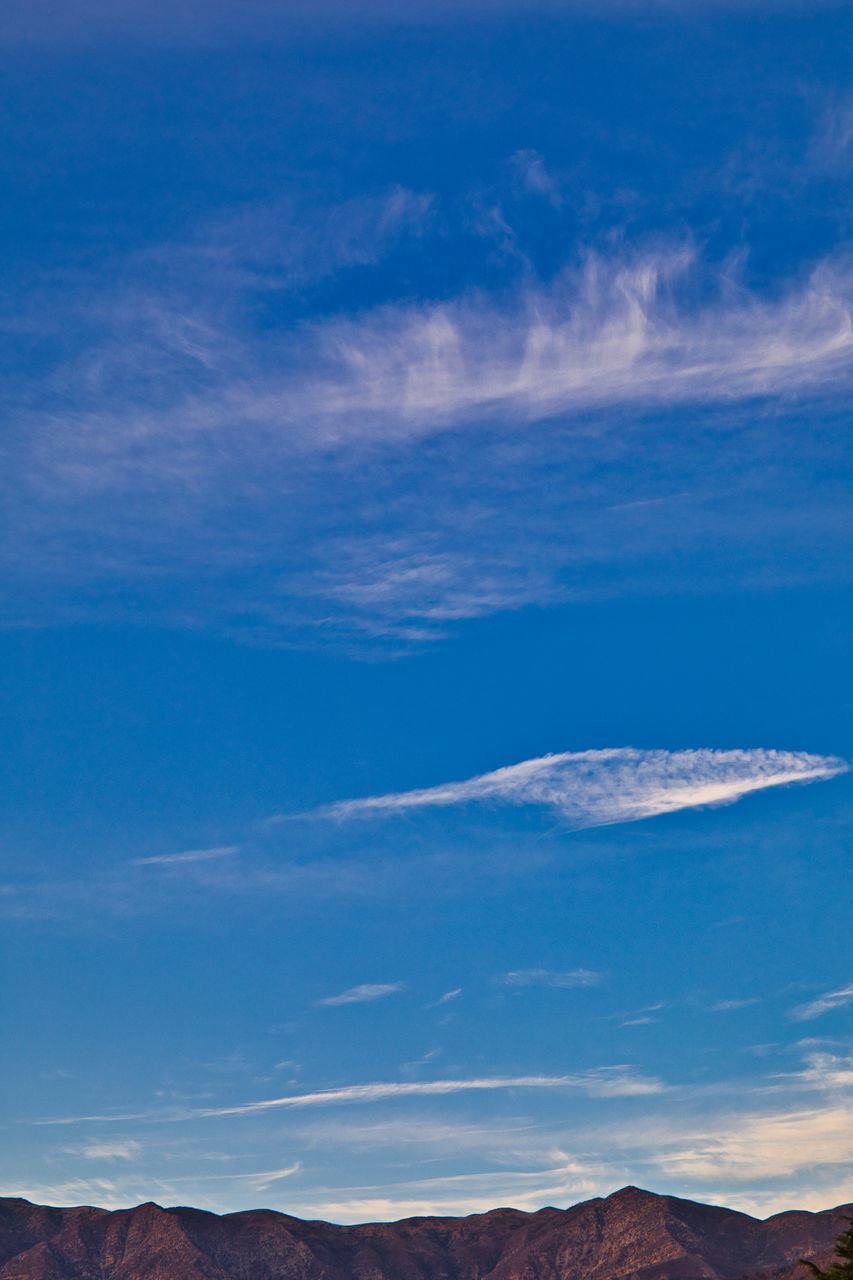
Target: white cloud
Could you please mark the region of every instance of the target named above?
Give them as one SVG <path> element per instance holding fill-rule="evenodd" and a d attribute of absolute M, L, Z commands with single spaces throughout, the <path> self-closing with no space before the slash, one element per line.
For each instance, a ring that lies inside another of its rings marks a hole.
<path fill-rule="evenodd" d="M 577 1090 L 592 1098 L 638 1097 L 662 1094 L 668 1087 L 658 1079 L 640 1074 L 630 1065 L 600 1066 L 583 1072 L 560 1076 L 505 1076 L 411 1082 L 374 1082 L 288 1095 L 230 1106 L 115 1114 L 80 1115 L 32 1121 L 36 1126 L 67 1125 L 96 1122 L 125 1122 L 131 1120 L 171 1120 L 177 1122 L 195 1118 L 248 1115 L 278 1109 L 296 1109 L 365 1103 L 374 1103 L 416 1097 L 439 1097 L 468 1092 L 516 1090 Z"/>
<path fill-rule="evenodd" d="M 590 256 L 583 270 L 521 296 L 515 308 L 497 308 L 481 301 L 404 309 L 392 307 L 360 322 L 330 324 L 321 335 L 330 360 L 339 362 L 339 377 L 292 388 L 305 411 L 314 415 L 316 444 L 346 433 L 377 436 L 430 432 L 467 420 L 501 416 L 524 422 L 601 406 L 651 401 L 660 406 L 696 402 L 727 402 L 849 379 L 853 351 L 853 284 L 846 271 L 823 267 L 781 299 L 769 302 L 728 289 L 698 312 L 679 308 L 675 297 L 697 264 L 691 250 L 681 248 L 619 261 Z"/>
<path fill-rule="evenodd" d="M 809 1090 L 828 1091 L 834 1092 L 853 1088 L 853 1057 L 845 1057 L 825 1052 L 813 1052 L 806 1055 L 803 1070 L 780 1078 L 789 1081 L 796 1087 Z"/>
<path fill-rule="evenodd" d="M 70 1178 L 60 1182 L 48 1184 L 20 1180 L 4 1186 L 0 1183 L 0 1197 L 16 1198 L 21 1197 L 36 1203 L 65 1207 L 69 1205 L 94 1204 L 107 1209 L 123 1209 L 139 1203 L 145 1196 L 139 1193 L 145 1183 L 138 1183 L 139 1190 L 129 1192 L 115 1181 L 97 1178 L 90 1179 Z"/>
<path fill-rule="evenodd" d="M 607 1171 L 593 1162 L 572 1158 L 561 1150 L 547 1153 L 562 1160 L 556 1167 L 515 1169 L 506 1169 L 399 1182 L 392 1185 L 330 1189 L 322 1199 L 314 1199 L 300 1207 L 302 1212 L 342 1222 L 353 1222 L 396 1219 L 402 1216 L 450 1216 L 489 1212 L 498 1204 L 509 1204 L 521 1210 L 534 1211 L 544 1204 L 570 1203 L 598 1193 Z"/>
<path fill-rule="evenodd" d="M 167 1184 L 200 1185 L 193 1199 L 215 1208 L 231 1206 L 242 1185 L 250 1197 L 296 1172 L 297 1161 L 310 1151 L 311 1168 L 300 1187 L 288 1187 L 286 1211 L 348 1220 L 397 1218 L 406 1213 L 479 1212 L 501 1203 L 534 1210 L 547 1203 L 570 1203 L 629 1183 L 764 1214 L 794 1207 L 821 1209 L 853 1198 L 853 1074 L 849 1057 L 812 1053 L 799 1073 L 738 1081 L 724 1079 L 698 1087 L 667 1088 L 622 1065 L 561 1077 L 500 1077 L 407 1084 L 379 1083 L 292 1095 L 234 1108 L 148 1113 L 147 1147 L 166 1121 L 195 1122 L 214 1115 L 249 1120 L 274 1108 L 292 1108 L 286 1120 L 251 1129 L 254 1143 L 269 1138 L 269 1158 L 262 1172 L 176 1177 Z M 595 1118 L 586 1097 L 633 1096 L 636 1102 Z M 487 1116 L 479 1116 L 476 1097 L 447 1109 L 442 1100 L 468 1090 L 492 1090 Z M 372 1185 L 338 1185 L 339 1169 L 364 1168 L 368 1156 Z M 279 1168 L 274 1155 L 285 1136 L 293 1162 Z M 211 1202 L 209 1188 L 219 1180 L 226 1189 L 221 1204 Z M 119 1188 L 133 1202 L 130 1179 Z M 160 1191 L 166 1186 L 159 1171 L 153 1184 Z M 574 1108 L 565 1090 L 581 1094 Z M 417 1105 L 423 1098 L 434 1098 L 435 1106 Z M 413 1171 L 400 1182 L 401 1167 Z"/>
<path fill-rule="evenodd" d="M 263 1192 L 276 1183 L 292 1176 L 301 1170 L 301 1162 L 296 1162 L 288 1166 L 276 1170 L 234 1175 L 214 1175 L 215 1177 L 230 1180 L 248 1182 L 254 1191 Z"/>
<path fill-rule="evenodd" d="M 161 865 L 176 865 L 200 862 L 229 856 L 239 851 L 241 846 L 237 845 L 231 845 L 199 849 L 189 850 L 177 853 L 134 859 L 132 865 L 138 866 Z"/>
<path fill-rule="evenodd" d="M 70 1154 L 79 1154 L 88 1159 L 110 1160 L 119 1159 L 129 1161 L 135 1159 L 140 1153 L 142 1149 L 140 1143 L 135 1140 L 130 1139 L 122 1141 L 97 1141 L 89 1143 L 79 1148 L 68 1149 Z"/>
<path fill-rule="evenodd" d="M 433 1164 L 440 1152 L 463 1153 L 469 1170 L 457 1175 L 458 1165 L 448 1163 L 447 1174 L 400 1183 L 390 1172 L 385 1185 L 325 1189 L 321 1195 L 306 1190 L 300 1210 L 353 1221 L 363 1217 L 392 1218 L 408 1213 L 479 1212 L 501 1203 L 534 1210 L 547 1203 L 563 1203 L 609 1192 L 629 1182 L 696 1199 L 728 1204 L 748 1212 L 770 1213 L 799 1206 L 820 1210 L 853 1197 L 853 1111 L 848 1096 L 853 1086 L 849 1060 L 814 1055 L 789 1083 L 792 1090 L 819 1090 L 824 1096 L 813 1106 L 787 1096 L 776 1102 L 777 1077 L 759 1083 L 711 1085 L 702 1090 L 676 1090 L 677 1107 L 651 1096 L 647 1107 L 603 1124 L 568 1125 L 559 1119 L 532 1124 L 528 1118 L 505 1116 L 503 1123 L 452 1122 L 449 1117 L 397 1114 L 376 1119 L 313 1119 L 297 1132 L 316 1150 L 323 1147 L 360 1154 L 388 1149 L 396 1165 Z M 740 1109 L 721 1104 L 721 1097 L 742 1094 Z M 762 1106 L 750 1106 L 749 1097 L 762 1099 Z"/>
<path fill-rule="evenodd" d="M 544 806 L 556 810 L 564 821 L 577 828 L 633 821 L 684 809 L 733 803 L 749 793 L 775 786 L 831 778 L 847 770 L 847 763 L 837 758 L 801 753 L 759 749 L 724 751 L 704 749 L 675 752 L 619 748 L 549 755 L 509 766 L 460 782 L 333 803 L 318 813 L 340 819 L 403 813 L 425 808 L 491 802 Z"/>
<path fill-rule="evenodd" d="M 853 1162 L 853 1104 L 848 1103 L 763 1115 L 738 1115 L 727 1118 L 715 1117 L 713 1124 L 672 1141 L 663 1126 L 660 1133 L 661 1150 L 652 1160 L 664 1175 L 688 1179 L 695 1185 L 700 1178 L 707 1181 L 756 1182 L 783 1174 L 790 1176 L 800 1171 L 818 1166 Z"/>
<path fill-rule="evenodd" d="M 454 620 L 589 591 L 620 592 L 641 573 L 656 579 L 656 556 L 672 557 L 693 590 L 699 580 L 687 560 L 723 538 L 744 550 L 711 575 L 761 572 L 766 560 L 791 576 L 847 572 L 837 492 L 818 479 L 808 489 L 809 517 L 779 511 L 761 459 L 772 457 L 779 489 L 798 475 L 796 454 L 813 457 L 802 435 L 790 446 L 784 422 L 753 411 L 754 398 L 847 393 L 853 366 L 853 272 L 839 259 L 762 297 L 704 265 L 684 246 L 590 257 L 549 284 L 516 283 L 497 296 L 470 294 L 442 303 L 394 304 L 351 318 L 254 333 L 245 321 L 247 287 L 285 289 L 298 273 L 375 260 L 389 234 L 419 233 L 429 207 L 428 196 L 403 191 L 312 220 L 300 240 L 310 247 L 314 222 L 323 223 L 324 263 L 291 263 L 262 216 L 209 247 L 195 244 L 160 249 L 179 285 L 170 292 L 153 269 L 134 289 L 84 316 L 62 315 L 63 343 L 83 347 L 38 388 L 44 412 L 22 419 L 8 475 L 19 497 L 20 542 L 10 547 L 15 615 L 79 617 L 83 597 L 109 614 L 114 579 L 134 579 L 140 609 L 185 625 L 215 620 L 273 640 L 292 631 L 414 644 L 433 637 Z M 649 426 L 643 416 L 685 406 L 715 406 L 716 420 Z M 417 442 L 428 435 L 453 456 L 432 470 Z M 802 538 L 820 541 L 827 554 L 784 557 L 784 546 L 802 547 Z M 560 484 L 543 489 L 543 460 Z M 584 565 L 592 581 L 574 583 Z M 745 438 L 731 448 L 732 429 Z"/>
<path fill-rule="evenodd" d="M 170 1177 L 170 1184 L 192 1183 L 227 1182 L 247 1182 L 253 1190 L 263 1191 L 278 1181 L 288 1178 L 300 1171 L 302 1167 L 301 1162 L 295 1162 L 290 1165 L 280 1169 L 245 1173 L 219 1173 L 207 1175 L 195 1175 L 188 1177 Z M 228 1160 L 232 1156 L 219 1157 Z"/>
<path fill-rule="evenodd" d="M 316 1005 L 329 1007 L 372 1002 L 400 992 L 405 991 L 405 984 L 401 982 L 387 984 L 362 984 L 337 995 L 317 1000 Z"/>
<path fill-rule="evenodd" d="M 497 980 L 509 986 L 520 987 L 540 986 L 554 988 L 571 988 L 595 985 L 601 981 L 601 974 L 581 968 L 570 971 L 554 971 L 536 968 L 511 971 L 499 976 Z"/>
<path fill-rule="evenodd" d="M 836 1009 L 844 1007 L 853 1001 L 853 984 L 838 990 L 826 993 L 812 1001 L 802 1004 L 791 1011 L 791 1016 L 795 1019 L 800 1021 L 811 1020 Z"/>
<path fill-rule="evenodd" d="M 438 999 L 423 1006 L 424 1010 L 431 1010 L 444 1005 L 456 999 L 461 995 L 463 988 L 459 987 L 448 991 L 442 994 Z"/>
<path fill-rule="evenodd" d="M 333 1119 L 313 1119 L 296 1130 L 300 1137 L 312 1144 L 346 1145 L 348 1150 L 359 1151 L 386 1148 L 405 1150 L 407 1160 L 413 1164 L 422 1153 L 421 1148 L 427 1148 L 428 1158 L 432 1158 L 428 1150 L 438 1144 L 453 1152 L 472 1151 L 482 1156 L 486 1151 L 493 1158 L 497 1152 L 515 1151 L 531 1140 L 541 1141 L 541 1126 L 516 1121 L 505 1124 L 461 1122 L 443 1118 L 428 1118 L 412 1116 L 386 1116 L 377 1120 L 350 1120 L 337 1116 Z"/>
<path fill-rule="evenodd" d="M 297 1108 L 357 1103 L 370 1103 L 410 1097 L 434 1097 L 466 1092 L 522 1089 L 577 1089 L 592 1097 L 603 1098 L 641 1096 L 662 1093 L 666 1087 L 658 1080 L 636 1074 L 629 1066 L 607 1066 L 572 1075 L 546 1076 L 492 1077 L 422 1082 L 371 1083 L 293 1095 L 221 1108 L 198 1108 L 191 1114 L 204 1117 L 248 1114 L 281 1108 Z"/>

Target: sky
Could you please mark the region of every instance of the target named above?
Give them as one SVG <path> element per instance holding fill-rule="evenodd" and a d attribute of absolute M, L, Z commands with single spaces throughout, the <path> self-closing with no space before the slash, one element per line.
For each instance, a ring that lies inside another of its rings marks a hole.
<path fill-rule="evenodd" d="M 455 0 L 454 4 L 318 3 L 35 0 L 0 14 L 3 293 L 0 656 L 0 959 L 0 1193 L 52 1204 L 190 1204 L 220 1212 L 257 1207 L 345 1222 L 569 1204 L 631 1185 L 766 1214 L 853 1202 L 853 948 L 851 942 L 850 400 L 853 389 L 853 65 L 849 3 Z"/>

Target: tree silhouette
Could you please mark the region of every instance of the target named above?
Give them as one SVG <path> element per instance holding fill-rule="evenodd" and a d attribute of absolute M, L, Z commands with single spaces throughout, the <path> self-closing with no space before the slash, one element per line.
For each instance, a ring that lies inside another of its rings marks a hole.
<path fill-rule="evenodd" d="M 839 1235 L 836 1242 L 836 1252 L 837 1258 L 825 1271 L 811 1261 L 804 1259 L 799 1260 L 813 1273 L 817 1280 L 853 1280 L 853 1218 L 849 1218 L 850 1227 Z"/>

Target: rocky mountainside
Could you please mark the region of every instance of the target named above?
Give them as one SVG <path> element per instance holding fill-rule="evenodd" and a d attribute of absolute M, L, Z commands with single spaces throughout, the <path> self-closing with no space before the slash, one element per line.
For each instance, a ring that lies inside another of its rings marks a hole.
<path fill-rule="evenodd" d="M 598 1197 L 566 1210 L 547 1208 L 531 1214 L 507 1208 L 462 1218 L 414 1218 L 398 1222 L 345 1227 L 322 1222 L 309 1222 L 267 1210 L 218 1215 L 188 1208 L 164 1209 L 152 1203 L 121 1211 L 40 1207 L 21 1199 L 0 1199 L 0 1280 L 706 1280 L 791 1280 L 805 1273 L 797 1260 L 804 1255 L 825 1265 L 852 1205 L 817 1213 L 792 1210 L 761 1221 L 741 1213 L 628 1187 L 604 1199 Z"/>

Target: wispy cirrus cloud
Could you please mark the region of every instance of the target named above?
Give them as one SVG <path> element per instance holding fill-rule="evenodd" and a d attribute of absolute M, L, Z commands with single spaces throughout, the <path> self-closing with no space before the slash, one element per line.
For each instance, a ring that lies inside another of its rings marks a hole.
<path fill-rule="evenodd" d="M 291 1177 L 300 1171 L 302 1162 L 295 1162 L 285 1167 L 273 1170 L 239 1174 L 217 1175 L 217 1179 L 246 1182 L 256 1192 L 263 1192 L 267 1190 L 278 1182 Z"/>
<path fill-rule="evenodd" d="M 317 815 L 338 819 L 385 816 L 432 808 L 495 803 L 542 806 L 555 810 L 567 824 L 579 828 L 627 822 L 696 807 L 734 803 L 747 794 L 777 786 L 828 779 L 847 771 L 849 766 L 841 759 L 798 752 L 756 749 L 727 751 L 703 749 L 674 752 L 620 748 L 548 755 L 503 768 L 464 781 L 408 791 L 337 802 L 319 811 Z"/>
<path fill-rule="evenodd" d="M 167 866 L 188 864 L 207 861 L 227 857 L 240 851 L 241 845 L 230 845 L 200 849 L 188 850 L 176 853 L 139 858 L 132 860 L 132 866 L 149 866 L 160 865 Z"/>
<path fill-rule="evenodd" d="M 731 401 L 850 378 L 853 353 L 853 282 L 846 268 L 824 264 L 803 284 L 773 302 L 728 289 L 697 311 L 679 301 L 680 291 L 696 266 L 695 253 L 684 247 L 620 260 L 590 256 L 581 270 L 565 275 L 549 287 L 527 290 L 509 307 L 465 300 L 439 306 L 391 307 L 356 323 L 332 323 L 321 333 L 325 349 L 339 365 L 339 377 L 305 389 L 323 440 L 322 423 L 346 420 L 350 433 L 378 435 L 440 430 L 453 423 L 487 415 L 530 421 L 601 406 L 650 401 L 669 406 L 690 402 Z"/>
<path fill-rule="evenodd" d="M 442 1114 L 421 1115 L 404 1108 L 377 1116 L 361 1112 L 334 1121 L 321 1115 L 304 1122 L 296 1131 L 315 1151 L 363 1153 L 389 1150 L 396 1163 L 382 1184 L 327 1187 L 320 1196 L 308 1189 L 299 1197 L 300 1209 L 352 1221 L 368 1217 L 393 1218 L 405 1213 L 450 1212 L 455 1197 L 455 1211 L 478 1212 L 500 1201 L 533 1210 L 546 1202 L 603 1194 L 629 1181 L 677 1194 L 731 1203 L 747 1212 L 770 1213 L 797 1205 L 816 1209 L 851 1198 L 851 1066 L 847 1058 L 810 1054 L 802 1070 L 787 1077 L 711 1084 L 704 1088 L 675 1089 L 679 1107 L 652 1093 L 638 1111 L 596 1123 L 582 1110 L 574 1122 L 565 1120 L 565 1111 L 543 1122 L 509 1112 L 480 1124 Z M 465 1153 L 464 1171 L 449 1162 L 442 1174 L 400 1182 L 396 1174 L 401 1159 L 413 1168 L 425 1160 L 434 1168 L 438 1151 Z M 804 1104 L 803 1093 L 823 1095 Z"/>
<path fill-rule="evenodd" d="M 538 986 L 562 989 L 593 986 L 601 983 L 602 975 L 596 972 L 580 968 L 569 971 L 556 971 L 538 968 L 509 971 L 499 976 L 497 980 L 505 985 L 513 987 L 525 987 Z"/>
<path fill-rule="evenodd" d="M 356 1104 L 367 1104 L 421 1097 L 441 1097 L 464 1093 L 523 1090 L 577 1090 L 592 1098 L 640 1097 L 664 1093 L 667 1086 L 656 1077 L 644 1075 L 629 1065 L 607 1065 L 568 1075 L 490 1076 L 426 1081 L 374 1082 L 306 1092 L 226 1106 L 116 1114 L 83 1115 L 33 1121 L 40 1126 L 155 1119 L 179 1122 L 191 1119 L 249 1115 L 282 1109 L 297 1109 Z"/>
<path fill-rule="evenodd" d="M 118 1160 L 130 1161 L 136 1159 L 142 1151 L 142 1146 L 138 1141 L 131 1139 L 120 1141 L 94 1141 L 77 1148 L 67 1148 L 69 1154 L 78 1154 L 87 1159 L 98 1160 Z"/>
<path fill-rule="evenodd" d="M 438 999 L 424 1006 L 425 1009 L 434 1009 L 442 1006 L 458 998 L 462 993 L 463 989 L 460 987 L 449 990 L 441 995 Z"/>
<path fill-rule="evenodd" d="M 689 1137 L 685 1134 L 673 1143 L 667 1142 L 665 1127 L 661 1134 L 661 1151 L 656 1163 L 662 1173 L 696 1180 L 748 1182 L 778 1175 L 781 1169 L 788 1174 L 821 1164 L 846 1164 L 853 1161 L 853 1107 L 847 1103 L 764 1114 L 732 1116 L 720 1124 L 719 1116 L 703 1133 L 699 1128 Z"/>
<path fill-rule="evenodd" d="M 594 254 L 548 281 L 510 280 L 501 294 L 469 292 L 445 301 L 394 302 L 363 312 L 253 331 L 246 317 L 251 297 L 294 288 L 300 279 L 379 260 L 384 245 L 421 234 L 431 210 L 429 195 L 399 189 L 318 219 L 325 248 L 292 257 L 277 243 L 272 217 L 209 231 L 207 240 L 164 248 L 135 265 L 141 282 L 62 318 L 65 361 L 39 378 L 38 412 L 31 387 L 22 384 L 7 466 L 14 617 L 79 616 L 81 609 L 114 610 L 112 583 L 131 581 L 145 615 L 231 627 L 265 638 L 351 634 L 410 645 L 438 636 L 456 620 L 587 593 L 622 591 L 639 575 L 652 581 L 677 541 L 679 564 L 725 539 L 745 548 L 756 571 L 779 556 L 787 525 L 796 526 L 777 459 L 807 450 L 800 433 L 780 443 L 786 426 L 751 411 L 757 399 L 843 395 L 853 376 L 853 272 L 839 257 L 761 296 L 681 243 Z M 806 536 L 826 541 L 822 572 L 842 572 L 841 499 L 822 471 Z M 749 448 L 722 448 L 717 419 L 750 439 Z M 643 421 L 687 407 L 695 411 L 690 426 Z M 774 457 L 774 487 L 747 460 Z M 543 465 L 560 483 L 543 485 Z M 783 570 L 797 577 L 795 554 Z"/>
<path fill-rule="evenodd" d="M 400 982 L 381 984 L 361 984 L 336 995 L 320 999 L 314 1002 L 317 1006 L 332 1007 L 354 1004 L 370 1003 L 401 992 L 405 990 L 405 984 Z"/>
<path fill-rule="evenodd" d="M 549 1203 L 577 1200 L 597 1193 L 610 1172 L 602 1162 L 574 1158 L 564 1151 L 549 1149 L 544 1155 L 561 1162 L 550 1167 L 540 1158 L 533 1167 L 503 1169 L 401 1181 L 393 1185 L 362 1186 L 330 1188 L 322 1199 L 314 1199 L 303 1211 L 345 1222 L 394 1219 L 403 1216 L 481 1213 L 494 1209 L 496 1202 L 509 1203 L 521 1210 L 534 1211 Z"/>
<path fill-rule="evenodd" d="M 759 298 L 727 275 L 716 277 L 687 244 L 629 251 L 608 257 L 595 252 L 548 283 L 524 283 L 499 298 L 468 293 L 444 302 L 390 303 L 352 318 L 336 316 L 263 336 L 238 332 L 239 318 L 220 302 L 195 311 L 183 291 L 209 263 L 246 273 L 246 238 L 257 256 L 258 228 L 227 230 L 234 247 L 171 246 L 166 255 L 179 284 L 163 284 L 159 295 L 147 281 L 123 297 L 104 301 L 86 348 L 60 374 L 67 396 L 76 388 L 79 407 L 67 420 L 69 429 L 53 442 L 53 463 L 65 479 L 93 492 L 134 477 L 166 480 L 163 470 L 180 457 L 199 479 L 229 462 L 208 449 L 247 429 L 266 459 L 354 443 L 420 437 L 488 419 L 532 422 L 600 407 L 648 402 L 659 407 L 735 401 L 828 385 L 847 385 L 853 376 L 853 271 L 846 262 L 828 260 L 772 298 Z M 330 244 L 320 264 L 278 261 L 272 237 L 257 266 L 259 290 L 283 288 L 290 273 L 317 273 L 381 256 L 381 237 L 426 215 L 430 197 L 399 189 L 337 219 L 328 216 Z M 698 307 L 691 296 L 700 282 L 708 299 Z"/>
<path fill-rule="evenodd" d="M 60 1206 L 72 1204 L 94 1204 L 109 1209 L 127 1208 L 143 1199 L 144 1183 L 140 1180 L 129 1191 L 127 1183 L 116 1179 L 71 1177 L 54 1183 L 18 1180 L 5 1186 L 0 1183 L 0 1197 L 22 1197 L 38 1203 Z"/>
<path fill-rule="evenodd" d="M 853 1152 L 850 1098 L 839 1091 L 839 1064 L 823 1064 L 812 1082 L 812 1062 L 801 1075 L 790 1078 L 795 1094 L 773 1104 L 773 1086 L 754 1095 L 747 1085 L 739 1110 L 723 1102 L 713 1087 L 702 1097 L 679 1094 L 685 1107 L 661 1109 L 653 1096 L 643 1114 L 576 1127 L 557 1121 L 532 1124 L 519 1118 L 477 1126 L 443 1117 L 387 1116 L 375 1121 L 311 1121 L 303 1134 L 315 1146 L 362 1152 L 387 1147 L 413 1164 L 424 1158 L 434 1161 L 433 1149 L 465 1151 L 471 1172 L 405 1181 L 389 1178 L 384 1185 L 343 1187 L 305 1198 L 305 1210 L 353 1221 L 369 1217 L 392 1218 L 404 1213 L 448 1212 L 454 1196 L 456 1211 L 476 1212 L 493 1207 L 497 1200 L 532 1210 L 549 1201 L 604 1194 L 628 1181 L 702 1199 L 719 1200 L 760 1216 L 797 1205 L 818 1209 L 850 1199 Z M 799 1084 L 827 1095 L 811 1105 L 794 1098 Z M 840 1088 L 850 1090 L 849 1072 Z"/>
<path fill-rule="evenodd" d="M 662 1093 L 666 1087 L 660 1080 L 637 1073 L 632 1067 L 619 1065 L 602 1067 L 571 1075 L 557 1076 L 506 1076 L 412 1082 L 372 1083 L 292 1095 L 222 1108 L 199 1108 L 192 1113 L 200 1117 L 252 1114 L 273 1109 L 315 1107 L 355 1103 L 370 1103 L 410 1097 L 436 1097 L 468 1092 L 479 1092 L 501 1090 L 548 1090 L 561 1089 L 578 1090 L 592 1097 L 604 1098 L 644 1096 Z"/>
<path fill-rule="evenodd" d="M 243 1186 L 251 1195 L 295 1174 L 301 1157 L 307 1178 L 288 1188 L 287 1211 L 349 1220 L 386 1219 L 409 1213 L 478 1211 L 502 1202 L 533 1210 L 548 1202 L 605 1194 L 622 1184 L 652 1185 L 661 1192 L 722 1201 L 749 1212 L 769 1213 L 793 1206 L 819 1208 L 851 1198 L 853 1076 L 849 1056 L 810 1053 L 801 1069 L 789 1075 L 671 1087 L 628 1066 L 607 1067 L 560 1077 L 486 1077 L 408 1085 L 386 1082 L 303 1093 L 233 1108 L 147 1112 L 144 1144 L 163 1195 L 186 1197 L 186 1185 L 199 1183 L 193 1198 L 224 1210 Z M 163 1121 L 195 1122 L 218 1116 L 249 1121 L 274 1107 L 292 1111 L 284 1122 L 294 1160 L 281 1169 L 272 1156 L 280 1148 L 282 1129 L 251 1127 L 252 1142 L 268 1152 L 265 1165 L 255 1149 L 250 1172 L 230 1172 L 227 1156 L 220 1174 L 200 1175 L 197 1162 L 177 1177 L 163 1178 L 163 1154 L 172 1168 L 183 1145 L 164 1138 Z M 477 1120 L 471 1109 L 443 1109 L 441 1100 L 469 1090 L 491 1091 L 489 1111 Z M 334 1175 L 342 1168 L 364 1168 L 365 1152 L 378 1156 L 373 1184 L 339 1185 Z M 613 1117 L 606 1106 L 594 1118 L 586 1097 L 637 1099 Z M 116 1181 L 129 1204 L 139 1198 L 136 1179 Z M 400 1164 L 413 1170 L 426 1163 L 429 1176 L 399 1179 Z M 436 1104 L 425 1109 L 408 1105 L 431 1097 Z M 573 1112 L 566 1093 L 580 1094 Z M 312 1177 L 302 1153 L 311 1151 Z M 99 1144 L 107 1160 L 111 1143 Z M 318 1183 L 317 1168 L 329 1170 Z"/>
<path fill-rule="evenodd" d="M 806 1054 L 802 1069 L 782 1079 L 789 1079 L 796 1088 L 807 1090 L 830 1091 L 853 1089 L 853 1055 L 845 1056 L 835 1053 L 813 1051 Z"/>
<path fill-rule="evenodd" d="M 824 994 L 811 1001 L 795 1007 L 791 1012 L 791 1016 L 798 1021 L 804 1021 L 814 1019 L 834 1010 L 845 1007 L 853 1002 L 853 984 Z"/>

